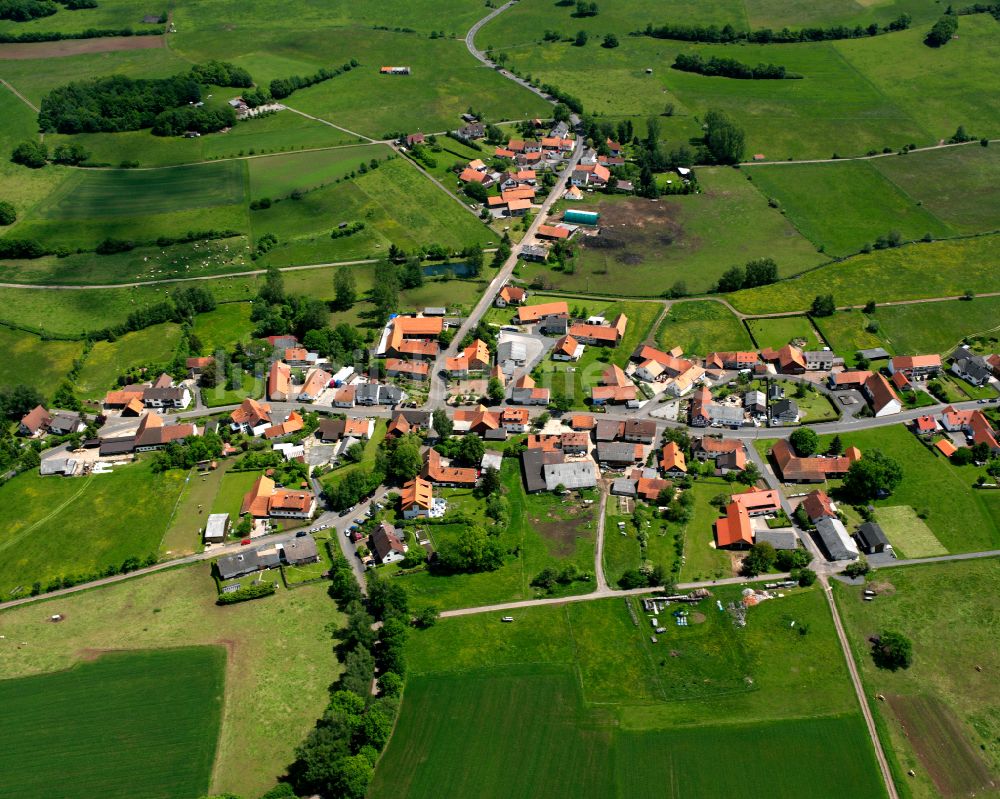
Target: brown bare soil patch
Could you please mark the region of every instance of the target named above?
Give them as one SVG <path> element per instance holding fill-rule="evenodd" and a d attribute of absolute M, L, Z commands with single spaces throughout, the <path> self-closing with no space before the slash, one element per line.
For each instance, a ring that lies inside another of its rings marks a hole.
<path fill-rule="evenodd" d="M 689 615 L 688 619 L 690 624 L 700 624 L 706 622 L 706 616 L 699 612 L 694 612 Z"/>
<path fill-rule="evenodd" d="M 162 48 L 166 46 L 166 37 L 161 35 L 106 37 L 88 39 L 77 39 L 48 42 L 10 43 L 0 44 L 0 60 L 27 60 L 60 57 L 66 57 L 84 54 Z"/>
<path fill-rule="evenodd" d="M 654 203 L 635 198 L 600 204 L 600 233 L 595 236 L 587 236 L 579 239 L 584 248 L 614 252 L 615 260 L 622 264 L 635 266 L 644 262 L 647 254 L 685 241 L 685 231 L 680 221 L 677 207 L 668 201 Z"/>
<path fill-rule="evenodd" d="M 943 797 L 973 796 L 982 791 L 995 788 L 996 783 L 988 768 L 971 744 L 959 721 L 948 706 L 935 697 L 888 695 L 887 701 L 920 761 Z"/>
<path fill-rule="evenodd" d="M 547 514 L 545 520 L 537 517 L 530 518 L 531 524 L 549 544 L 553 555 L 562 557 L 571 555 L 575 552 L 576 538 L 586 534 L 585 526 L 591 519 L 591 511 L 580 508 L 572 508 L 570 518 L 558 519 L 552 514 Z"/>
<path fill-rule="evenodd" d="M 885 595 L 890 596 L 895 593 L 895 586 L 891 583 L 885 580 L 878 580 L 868 583 L 865 587 L 866 589 L 874 591 L 877 595 Z"/>

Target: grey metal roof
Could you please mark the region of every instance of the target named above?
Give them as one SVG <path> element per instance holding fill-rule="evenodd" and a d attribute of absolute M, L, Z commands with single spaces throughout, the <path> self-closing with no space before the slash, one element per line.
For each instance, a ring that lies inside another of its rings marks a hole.
<path fill-rule="evenodd" d="M 789 550 L 796 549 L 797 545 L 797 538 L 794 530 L 778 530 L 764 529 L 755 531 L 755 538 L 756 542 L 766 542 L 771 543 L 776 550 Z"/>
<path fill-rule="evenodd" d="M 205 534 L 205 538 L 216 538 L 220 539 L 224 537 L 229 520 L 229 513 L 216 513 L 209 515 L 206 525 Z"/>
<path fill-rule="evenodd" d="M 545 452 L 539 448 L 523 450 L 521 457 L 521 463 L 526 489 L 530 493 L 546 490 L 546 482 L 542 473 L 543 465 L 548 464 L 560 463 L 565 457 L 559 452 Z"/>
<path fill-rule="evenodd" d="M 600 462 L 623 463 L 633 463 L 635 460 L 635 450 L 636 444 L 623 442 L 613 442 L 599 441 L 597 444 L 597 458 Z"/>
<path fill-rule="evenodd" d="M 727 424 L 742 424 L 744 417 L 744 409 L 740 406 L 734 406 L 724 405 L 717 403 L 713 403 L 708 406 L 709 417 L 712 421 Z"/>
<path fill-rule="evenodd" d="M 311 562 L 317 559 L 318 555 L 318 551 L 316 541 L 312 536 L 307 535 L 305 536 L 297 537 L 284 544 L 283 551 L 284 560 L 289 564 L 293 564 Z"/>
<path fill-rule="evenodd" d="M 859 549 L 839 519 L 821 518 L 816 523 L 816 529 L 825 549 L 831 560 L 856 559 L 859 554 Z"/>
<path fill-rule="evenodd" d="M 633 497 L 636 496 L 636 481 L 625 478 L 617 478 L 612 483 L 611 492 L 613 495 Z"/>
<path fill-rule="evenodd" d="M 861 350 L 859 352 L 866 360 L 878 360 L 887 359 L 891 356 L 885 349 L 880 347 L 878 348 L 873 348 Z"/>
<path fill-rule="evenodd" d="M 872 522 L 865 522 L 859 528 L 857 536 L 864 548 L 871 549 L 877 546 L 887 547 L 890 543 L 881 527 L 877 524 Z"/>
<path fill-rule="evenodd" d="M 542 468 L 543 476 L 547 490 L 553 490 L 560 484 L 569 489 L 575 489 L 593 487 L 597 485 L 597 471 L 594 463 L 589 460 L 550 464 L 544 464 Z"/>
<path fill-rule="evenodd" d="M 512 360 L 522 362 L 526 360 L 526 347 L 524 342 L 520 341 L 509 341 L 502 342 L 498 346 L 498 361 Z"/>
<path fill-rule="evenodd" d="M 799 411 L 797 403 L 790 399 L 783 399 L 773 404 L 771 409 L 772 417 L 798 417 Z"/>

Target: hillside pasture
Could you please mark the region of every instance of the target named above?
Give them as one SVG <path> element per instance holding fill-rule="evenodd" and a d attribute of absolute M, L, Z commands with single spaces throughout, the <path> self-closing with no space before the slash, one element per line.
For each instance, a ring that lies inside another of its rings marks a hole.
<path fill-rule="evenodd" d="M 547 285 L 558 290 L 600 293 L 603 287 L 623 296 L 656 296 L 666 293 L 678 280 L 684 282 L 688 291 L 698 293 L 710 290 L 728 267 L 757 258 L 772 257 L 777 262 L 780 276 L 790 276 L 826 260 L 735 170 L 723 168 L 700 168 L 697 173 L 701 192 L 694 195 L 664 196 L 653 202 L 644 198 L 609 195 L 589 195 L 584 202 L 564 203 L 564 208 L 583 208 L 601 213 L 597 237 L 577 236 L 578 252 L 571 272 L 558 272 L 541 265 L 527 271 L 541 274 Z"/>
<path fill-rule="evenodd" d="M 189 792 L 161 791 L 156 797 L 194 796 L 232 792 L 245 796 L 258 796 L 271 787 L 294 759 L 294 748 L 314 726 L 328 700 L 328 687 L 340 673 L 327 625 L 338 626 L 343 622 L 322 586 L 309 586 L 233 606 L 216 606 L 217 591 L 208 563 L 168 570 L 107 587 L 3 611 L 0 626 L 8 641 L 32 641 L 28 647 L 0 646 L 0 671 L 9 679 L 63 671 L 101 652 L 197 646 L 227 647 L 224 707 L 209 790 L 202 786 Z M 212 747 L 186 749 L 187 764 L 193 764 Z M 158 691 L 153 686 L 145 699 L 156 702 Z M 151 739 L 166 732 L 146 728 L 145 732 Z M 65 617 L 58 625 L 48 620 L 55 612 Z M 11 720 L 18 725 L 26 721 L 19 714 Z M 278 712 L 282 723 L 274 723 Z"/>
<path fill-rule="evenodd" d="M 710 352 L 748 350 L 752 348 L 752 342 L 743 323 L 722 303 L 711 300 L 677 302 L 673 303 L 656 333 L 657 342 L 666 352 L 679 345 L 687 355 L 706 355 Z"/>
<path fill-rule="evenodd" d="M 117 377 L 133 366 L 147 365 L 165 367 L 169 365 L 180 338 L 180 326 L 172 323 L 165 323 L 127 334 L 112 342 L 102 341 L 96 343 L 88 354 L 75 386 L 81 397 L 96 399 L 117 386 Z M 156 375 L 152 375 L 150 379 L 155 379 Z"/>
<path fill-rule="evenodd" d="M 1000 230 L 1000 198 L 997 187 L 1000 182 L 1000 151 L 995 147 L 982 147 L 977 142 L 963 146 L 943 148 L 939 150 L 913 152 L 904 157 L 892 157 L 873 159 L 869 163 L 910 197 L 917 201 L 929 213 L 957 232 L 965 234 Z"/>
<path fill-rule="evenodd" d="M 801 276 L 767 286 L 739 291 L 726 297 L 740 311 L 750 314 L 808 310 L 814 298 L 820 294 L 833 293 L 837 306 L 854 305 L 861 306 L 873 299 L 878 302 L 946 296 L 959 297 L 967 289 L 977 292 L 997 291 L 996 270 L 1000 263 L 998 248 L 1000 236 L 991 235 L 968 239 L 915 244 L 853 257 L 841 262 L 828 264 Z"/>
<path fill-rule="evenodd" d="M 52 581 L 64 576 L 90 574 L 112 565 L 119 566 L 126 558 L 156 555 L 184 480 L 184 473 L 175 471 L 155 475 L 146 461 L 123 467 L 115 467 L 113 473 L 76 478 L 42 477 L 36 472 L 22 473 L 0 487 L 0 496 L 5 499 L 0 517 L 0 595 L 5 599 L 28 593 L 36 580 L 44 588 Z"/>
<path fill-rule="evenodd" d="M 783 210 L 795 227 L 818 247 L 822 246 L 829 255 L 844 256 L 856 253 L 866 244 L 872 245 L 877 238 L 897 230 L 906 241 L 919 239 L 926 234 L 939 238 L 954 235 L 956 231 L 935 217 L 912 196 L 905 193 L 878 170 L 874 164 L 890 159 L 875 159 L 870 161 L 848 161 L 818 164 L 786 164 L 756 167 L 746 170 L 759 190 L 780 203 Z"/>
<path fill-rule="evenodd" d="M 5 354 L 0 367 L 0 386 L 11 386 L 22 384 L 35 388 L 45 396 L 51 396 L 72 368 L 74 361 L 82 355 L 84 346 L 82 341 L 43 340 L 31 333 L 0 326 L 0 347 Z"/>
<path fill-rule="evenodd" d="M 880 335 L 888 344 L 892 351 L 899 353 L 918 353 L 935 352 L 947 355 L 966 337 L 982 334 L 996 333 L 1000 327 L 1000 297 L 981 297 L 968 301 L 956 300 L 908 305 L 877 307 L 874 316 L 880 326 Z"/>
<path fill-rule="evenodd" d="M 54 133 L 46 137 L 51 147 L 63 142 L 77 142 L 91 153 L 89 163 L 118 165 L 121 161 L 134 161 L 144 168 L 192 163 L 223 158 L 249 158 L 260 154 L 285 152 L 306 149 L 351 146 L 357 143 L 357 139 L 332 127 L 291 112 L 285 112 L 242 121 L 226 132 L 208 133 L 196 138 L 154 136 L 147 130 L 112 133 L 80 134 L 69 136 Z M 219 91 L 236 94 L 236 89 L 223 89 Z"/>
<path fill-rule="evenodd" d="M 256 158 L 248 161 L 250 180 L 250 198 L 256 200 L 266 197 L 272 199 L 285 197 L 295 191 L 306 191 L 329 184 L 348 175 L 362 164 L 367 168 L 372 159 L 383 160 L 391 155 L 391 150 L 386 145 L 368 145 L 356 147 L 347 147 L 307 153 L 278 155 Z"/>
<path fill-rule="evenodd" d="M 834 352 L 850 363 L 857 350 L 888 346 L 879 334 L 868 331 L 869 317 L 857 310 L 848 311 L 839 311 L 830 317 L 812 318 L 813 324 Z"/>
<path fill-rule="evenodd" d="M 192 330 L 201 341 L 205 353 L 210 354 L 220 349 L 230 350 L 236 342 L 248 339 L 252 330 L 250 319 L 251 307 L 249 303 L 228 303 L 218 306 L 215 310 L 197 316 Z"/>
<path fill-rule="evenodd" d="M 10 795 L 57 796 L 73 799 L 119 795 L 135 797 L 192 796 L 204 793 L 209 787 L 222 713 L 226 651 L 220 646 L 107 653 L 65 671 L 0 681 L 0 700 L 6 710 L 0 718 L 0 733 L 8 743 L 0 756 L 0 767 L 5 775 L 4 791 Z"/>
<path fill-rule="evenodd" d="M 874 602 L 864 602 L 860 589 L 833 581 L 834 592 L 868 696 L 885 695 L 888 701 L 871 703 L 896 779 L 914 799 L 968 796 L 994 796 L 1000 765 L 1000 751 L 995 743 L 1000 732 L 1000 709 L 994 683 L 989 679 L 1000 615 L 997 558 L 877 570 L 872 586 L 879 594 Z M 909 669 L 892 672 L 874 667 L 868 637 L 885 629 L 900 631 L 913 642 L 913 663 Z"/>
<path fill-rule="evenodd" d="M 324 262 L 380 256 L 394 243 L 407 250 L 435 243 L 457 251 L 474 242 L 485 244 L 492 233 L 471 214 L 402 159 L 396 158 L 354 179 L 307 192 L 300 199 L 284 201 L 250 214 L 257 237 L 266 232 L 276 233 L 281 244 L 267 254 L 267 262 L 277 265 Z M 366 228 L 353 235 L 331 240 L 330 234 L 342 222 L 363 222 Z"/>
<path fill-rule="evenodd" d="M 905 558 L 918 558 L 945 555 L 947 551 L 923 520 L 919 518 L 910 506 L 887 506 L 876 509 L 875 516 L 877 522 L 886 534 L 898 557 Z"/>
<path fill-rule="evenodd" d="M 245 168 L 241 160 L 218 163 L 147 170 L 77 170 L 54 192 L 33 208 L 17 229 L 18 236 L 37 239 L 49 247 L 93 247 L 106 238 L 154 240 L 159 236 L 180 236 L 191 230 L 222 229 L 243 231 L 247 229 L 245 202 Z"/>

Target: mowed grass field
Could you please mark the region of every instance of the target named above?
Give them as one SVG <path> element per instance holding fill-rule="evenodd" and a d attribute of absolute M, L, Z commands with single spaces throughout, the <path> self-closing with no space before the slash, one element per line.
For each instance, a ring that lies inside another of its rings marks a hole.
<path fill-rule="evenodd" d="M 906 505 L 876 508 L 875 519 L 885 532 L 887 537 L 893 542 L 893 548 L 899 558 L 919 558 L 943 555 L 947 554 L 946 548 L 939 542 L 925 522 L 917 516 L 913 508 Z"/>
<path fill-rule="evenodd" d="M 75 170 L 56 191 L 35 207 L 14 229 L 20 237 L 36 238 L 48 247 L 93 247 L 105 238 L 154 240 L 159 236 L 181 236 L 189 230 L 220 229 L 246 231 L 245 187 L 246 177 L 244 161 L 228 161 L 216 163 L 149 170 Z"/>
<path fill-rule="evenodd" d="M 832 349 L 849 363 L 857 350 L 887 346 L 880 334 L 870 332 L 867 328 L 869 317 L 857 309 L 847 311 L 839 311 L 829 317 L 817 318 L 811 317 L 813 324 Z"/>
<path fill-rule="evenodd" d="M 714 796 L 800 796 L 797 775 L 807 766 L 816 795 L 841 796 L 849 778 L 855 796 L 884 796 L 837 646 L 828 612 L 818 591 L 796 593 L 750 610 L 747 628 L 737 631 L 728 614 L 715 611 L 714 598 L 692 610 L 705 616 L 686 628 L 677 627 L 668 615 L 658 644 L 649 642 L 649 620 L 635 600 L 613 599 L 515 611 L 515 623 L 503 626 L 492 613 L 446 620 L 409 641 L 410 675 L 398 727 L 377 769 L 371 796 L 515 796 Z M 716 754 L 722 740 L 727 749 L 743 749 L 737 770 L 719 769 Z M 738 595 L 736 587 L 714 592 L 723 603 Z M 625 603 L 633 601 L 640 626 L 634 626 Z M 810 629 L 804 637 L 789 626 L 792 619 Z"/>
<path fill-rule="evenodd" d="M 1000 327 L 1000 297 L 982 297 L 967 301 L 951 301 L 910 305 L 877 307 L 873 317 L 880 325 L 880 335 L 887 343 L 889 350 L 900 353 L 936 352 L 948 355 L 964 337 L 998 331 Z"/>
<path fill-rule="evenodd" d="M 615 294 L 656 297 L 681 280 L 693 294 L 710 290 L 729 266 L 756 258 L 774 257 L 782 276 L 790 276 L 826 260 L 750 185 L 738 171 L 725 168 L 702 168 L 697 171 L 701 194 L 663 197 L 654 202 L 640 198 L 591 194 L 582 202 L 563 203 L 563 208 L 583 208 L 600 212 L 600 235 L 594 239 L 579 238 L 573 273 L 557 272 L 542 265 L 528 267 L 528 274 L 541 274 L 547 285 L 558 290 L 598 292 L 612 287 Z"/>
<path fill-rule="evenodd" d="M 658 344 L 666 351 L 679 346 L 689 355 L 705 355 L 709 352 L 747 350 L 752 348 L 752 342 L 743 323 L 722 303 L 711 300 L 675 302 L 670 308 L 656 334 Z"/>
<path fill-rule="evenodd" d="M 863 246 L 892 231 L 898 231 L 906 241 L 918 240 L 927 233 L 936 238 L 951 236 L 957 232 L 922 206 L 919 198 L 906 193 L 881 173 L 875 165 L 889 158 L 817 164 L 786 164 L 758 167 L 746 170 L 756 186 L 768 197 L 777 200 L 795 227 L 818 247 L 831 255 L 841 257 L 859 252 Z M 962 183 L 962 175 L 949 175 L 946 179 L 943 173 L 937 185 Z M 901 161 L 907 157 L 895 156 Z"/>
<path fill-rule="evenodd" d="M 118 376 L 131 367 L 141 365 L 168 366 L 180 339 L 180 326 L 172 323 L 163 323 L 138 331 L 126 334 L 113 342 L 103 341 L 95 343 L 85 360 L 75 387 L 82 398 L 93 399 L 102 397 L 106 392 L 115 388 Z"/>
<path fill-rule="evenodd" d="M 75 360 L 83 353 L 83 341 L 61 341 L 43 340 L 31 333 L 0 326 L 0 346 L 5 354 L 0 371 L 0 385 L 9 386 L 20 384 L 31 386 L 46 396 L 51 395 L 71 369 Z"/>
<path fill-rule="evenodd" d="M 325 262 L 380 256 L 394 243 L 406 250 L 436 243 L 455 251 L 475 242 L 485 244 L 494 234 L 473 215 L 403 159 L 396 157 L 352 181 L 347 181 L 308 192 L 298 200 L 288 200 L 250 214 L 256 237 L 269 232 L 278 236 L 280 245 L 268 253 L 264 261 L 276 265 Z M 364 222 L 365 229 L 352 235 L 331 240 L 330 233 L 342 223 Z M 307 156 L 295 156 L 305 163 Z"/>
<path fill-rule="evenodd" d="M 142 168 L 191 163 L 217 159 L 249 157 L 265 153 L 277 153 L 316 148 L 337 148 L 358 143 L 356 138 L 325 124 L 288 111 L 259 118 L 242 121 L 228 131 L 202 135 L 196 138 L 154 136 L 147 130 L 107 134 L 77 134 L 70 136 L 51 134 L 46 137 L 51 147 L 63 142 L 78 142 L 91 153 L 89 163 L 118 165 L 122 160 L 137 161 Z M 240 89 L 221 89 L 217 91 L 237 96 Z"/>
<path fill-rule="evenodd" d="M 5 775 L 3 792 L 8 795 L 78 797 L 127 795 L 132 797 L 195 796 L 204 793 L 209 787 L 224 699 L 225 649 L 219 646 L 140 651 L 106 654 L 65 671 L 0 681 L 0 699 L 5 709 L 0 720 L 0 731 L 7 743 L 0 757 L 0 769 Z"/>
<path fill-rule="evenodd" d="M 820 348 L 823 344 L 809 318 L 804 316 L 752 319 L 746 322 L 759 348 L 768 348 L 779 349 L 793 341 L 804 342 L 803 349 L 812 350 Z"/>
<path fill-rule="evenodd" d="M 64 576 L 91 574 L 112 565 L 119 566 L 126 558 L 156 555 L 186 474 L 177 470 L 154 475 L 147 460 L 135 464 L 115 468 L 111 474 L 69 479 L 39 476 L 37 471 L 23 473 L 0 487 L 0 496 L 5 499 L 0 517 L 0 594 L 5 600 L 16 592 L 27 595 L 36 580 L 45 588 L 49 582 Z"/>
<path fill-rule="evenodd" d="M 251 304 L 242 302 L 232 302 L 217 306 L 215 310 L 197 316 L 192 330 L 201 341 L 204 351 L 210 354 L 220 349 L 230 350 L 237 342 L 249 339 L 253 326 L 250 320 Z"/>
<path fill-rule="evenodd" d="M 251 199 L 272 198 L 282 198 L 296 190 L 305 191 L 329 184 L 348 175 L 364 164 L 366 169 L 372 159 L 382 160 L 392 155 L 392 151 L 384 145 L 355 146 L 307 153 L 276 155 L 248 160 Z"/>
<path fill-rule="evenodd" d="M 863 602 L 860 589 L 834 582 L 834 592 L 868 695 L 886 695 L 888 702 L 872 702 L 884 744 L 893 762 L 895 779 L 913 799 L 996 795 L 996 776 L 1000 771 L 1000 705 L 991 675 L 996 666 L 995 644 L 1000 616 L 997 559 L 986 559 L 879 570 L 873 579 L 880 591 L 875 602 Z M 913 664 L 909 669 L 891 672 L 874 668 L 867 637 L 887 629 L 901 632 L 913 641 Z"/>
<path fill-rule="evenodd" d="M 200 788 L 188 793 L 163 791 L 156 796 L 192 796 L 228 792 L 256 797 L 272 786 L 294 759 L 294 748 L 313 726 L 328 701 L 328 688 L 340 671 L 326 625 L 343 623 L 322 585 L 304 587 L 257 601 L 226 607 L 216 606 L 217 591 L 207 563 L 188 567 L 173 569 L 99 589 L 4 611 L 0 616 L 0 632 L 10 641 L 29 641 L 28 647 L 0 646 L 0 670 L 6 678 L 19 678 L 66 670 L 99 652 L 216 645 L 227 647 L 225 690 L 221 730 L 209 789 Z M 185 751 L 189 763 L 200 758 L 202 751 Z M 47 620 L 55 612 L 65 616 L 58 625 Z M 146 695 L 146 701 L 158 701 L 155 687 Z M 152 737 L 163 733 L 149 728 L 145 733 Z"/>
<path fill-rule="evenodd" d="M 956 231 L 962 233 L 973 233 L 1000 229 L 1000 201 L 997 186 L 1000 181 L 1000 150 L 994 146 L 985 148 L 975 143 L 965 146 L 944 148 L 936 151 L 914 152 L 904 157 L 892 157 L 873 159 L 869 163 L 910 197 L 918 201 L 926 211 Z"/>
<path fill-rule="evenodd" d="M 980 471 L 973 466 L 955 467 L 928 449 L 902 424 L 840 435 L 845 446 L 856 446 L 863 452 L 879 449 L 899 462 L 903 470 L 903 480 L 890 497 L 872 502 L 875 508 L 907 506 L 924 515 L 924 521 L 948 553 L 983 551 L 1000 548 L 1000 492 L 977 491 L 972 486 Z M 825 435 L 821 440 L 820 451 L 824 451 L 831 437 Z"/>
<path fill-rule="evenodd" d="M 873 299 L 879 302 L 892 300 L 921 299 L 944 296 L 959 297 L 967 289 L 977 292 L 998 291 L 996 270 L 1000 262 L 1000 237 L 991 235 L 968 239 L 917 244 L 856 256 L 839 263 L 832 263 L 793 279 L 766 286 L 733 293 L 726 297 L 739 311 L 752 314 L 759 313 L 808 310 L 813 299 L 820 294 L 833 293 L 836 305 L 863 305 Z"/>

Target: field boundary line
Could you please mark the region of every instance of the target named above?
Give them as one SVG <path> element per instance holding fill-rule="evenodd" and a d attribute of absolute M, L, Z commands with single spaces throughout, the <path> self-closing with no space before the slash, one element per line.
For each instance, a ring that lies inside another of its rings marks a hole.
<path fill-rule="evenodd" d="M 0 546 L 0 551 L 6 550 L 13 544 L 17 543 L 41 525 L 51 520 L 76 501 L 85 491 L 89 486 L 93 478 L 93 474 L 83 482 L 79 489 L 39 520 L 20 531 Z"/>
<path fill-rule="evenodd" d="M 364 139 L 370 144 L 385 143 L 343 127 L 322 118 L 317 117 L 285 105 L 285 109 L 301 116 L 329 126 L 355 137 Z"/>
<path fill-rule="evenodd" d="M 874 750 L 875 757 L 883 778 L 889 799 L 900 799 L 892 776 L 892 772 L 876 726 L 874 717 L 866 695 L 848 638 L 839 613 L 827 575 L 820 575 L 820 585 L 830 610 L 840 645 L 850 676 Z"/>
<path fill-rule="evenodd" d="M 896 150 L 888 153 L 876 153 L 871 155 L 851 156 L 846 156 L 838 158 L 820 159 L 786 160 L 740 162 L 738 167 L 756 167 L 786 165 L 836 163 L 846 161 L 862 161 L 900 155 Z M 915 148 L 908 152 L 912 153 L 926 152 L 956 147 L 967 146 L 980 143 L 979 138 L 966 142 L 951 142 Z M 997 138 L 986 139 L 991 144 L 1000 142 Z"/>
<path fill-rule="evenodd" d="M 39 113 L 39 108 L 37 107 L 7 81 L 0 77 L 0 84 L 2 84 L 13 94 L 36 113 Z"/>
<path fill-rule="evenodd" d="M 402 153 L 399 150 L 395 145 L 390 145 L 393 151 L 446 194 L 463 208 L 468 213 L 474 216 L 484 227 L 488 227 L 475 211 L 474 211 L 455 194 L 450 191 L 447 187 L 413 160 Z"/>

